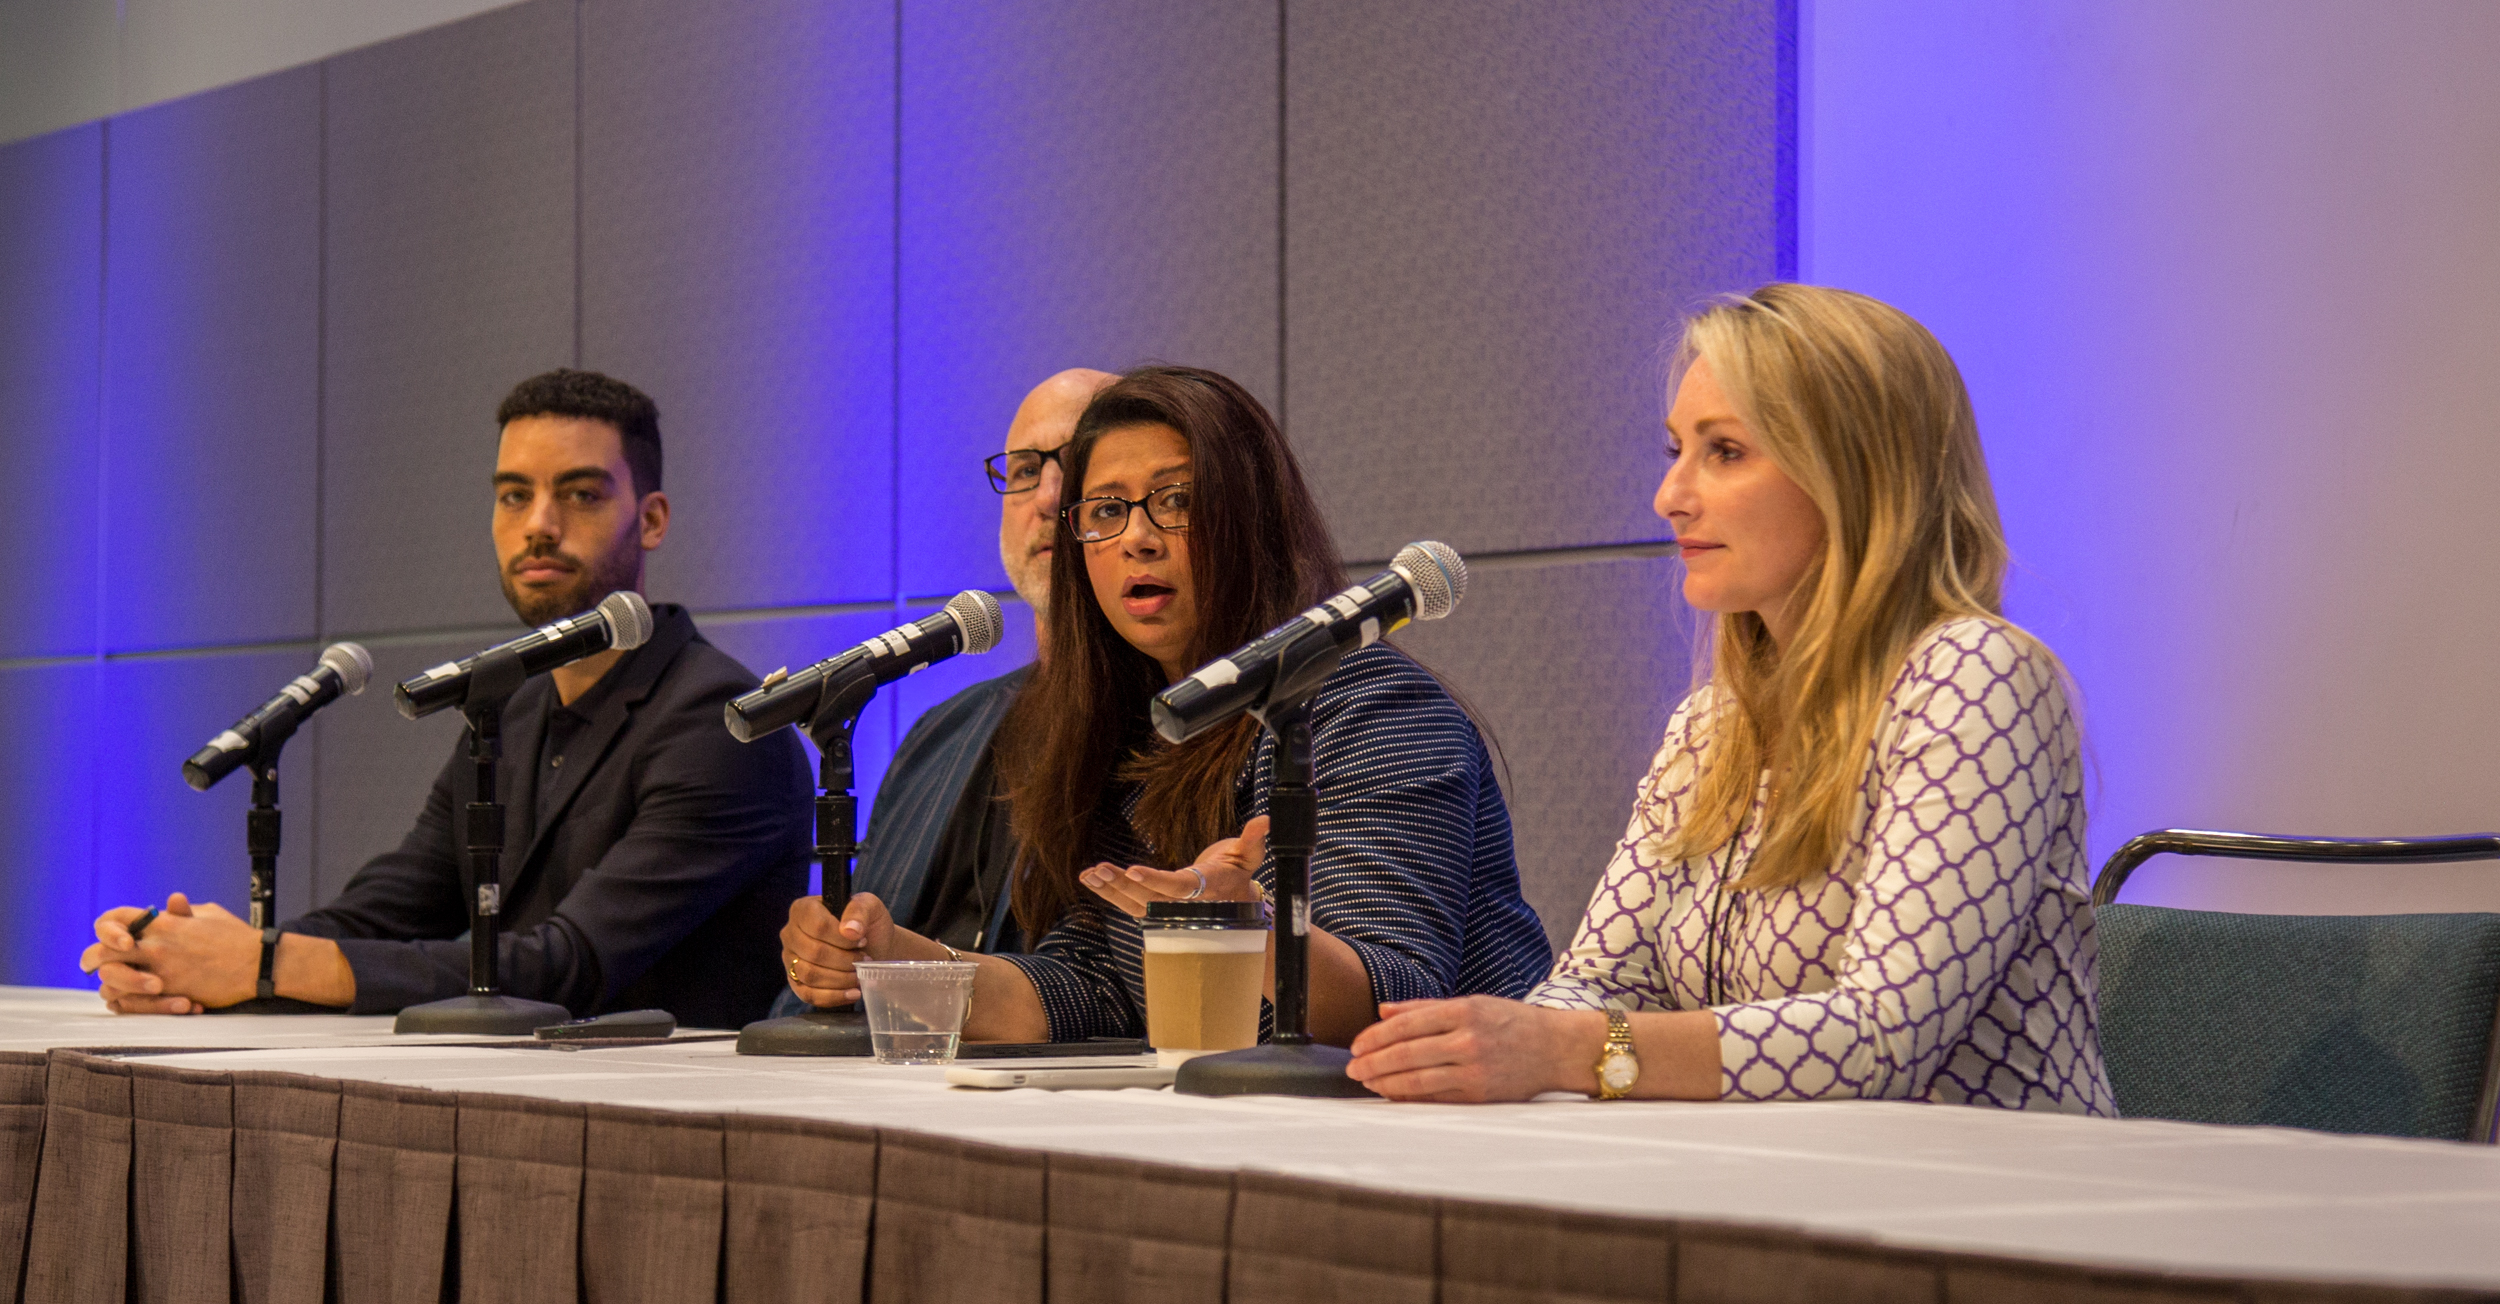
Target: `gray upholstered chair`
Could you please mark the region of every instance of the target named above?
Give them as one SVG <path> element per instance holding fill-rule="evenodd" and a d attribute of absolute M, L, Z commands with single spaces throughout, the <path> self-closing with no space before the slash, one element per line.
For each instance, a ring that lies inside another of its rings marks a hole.
<path fill-rule="evenodd" d="M 2121 1115 L 2231 1124 L 2268 1124 L 2340 1132 L 2491 1142 L 2500 1090 L 2500 913 L 2314 917 L 2221 913 L 2113 903 L 2135 867 L 2159 853 L 2272 860 L 2383 864 L 2500 859 L 2500 835 L 2359 841 L 2163 829 L 2128 841 L 2103 867 L 2092 890 L 2098 920 L 2100 1031 L 2107 1066 Z"/>

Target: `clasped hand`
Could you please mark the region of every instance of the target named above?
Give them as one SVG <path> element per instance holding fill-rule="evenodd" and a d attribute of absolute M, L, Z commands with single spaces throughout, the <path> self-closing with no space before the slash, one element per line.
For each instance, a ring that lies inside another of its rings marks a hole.
<path fill-rule="evenodd" d="M 106 912 L 95 920 L 96 943 L 82 952 L 81 965 L 98 977 L 107 1007 L 117 1013 L 195 1013 L 249 999 L 256 989 L 260 933 L 215 902 L 194 904 L 180 892 L 169 895 L 166 907 L 135 942 L 127 927 L 145 912 L 135 907 L 120 907 Z"/>

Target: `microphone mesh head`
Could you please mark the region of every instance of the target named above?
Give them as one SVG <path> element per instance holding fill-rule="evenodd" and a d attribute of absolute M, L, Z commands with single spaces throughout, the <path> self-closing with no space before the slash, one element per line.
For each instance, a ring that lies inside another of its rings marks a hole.
<path fill-rule="evenodd" d="M 1391 561 L 1391 568 L 1407 579 L 1417 598 L 1414 619 L 1421 621 L 1437 620 L 1448 616 L 1463 596 L 1467 585 L 1467 568 L 1462 558 L 1447 545 L 1436 541 L 1420 541 L 1408 545 Z"/>
<path fill-rule="evenodd" d="M 605 620 L 611 633 L 611 648 L 630 651 L 646 642 L 653 631 L 654 621 L 648 605 L 640 594 L 630 591 L 613 592 L 599 604 L 598 610 Z"/>
<path fill-rule="evenodd" d="M 372 660 L 366 649 L 354 642 L 340 642 L 327 647 L 318 658 L 319 664 L 330 667 L 339 677 L 347 695 L 359 695 L 366 687 L 372 672 Z"/>
<path fill-rule="evenodd" d="M 984 654 L 997 646 L 1003 631 L 1003 611 L 996 597 L 984 591 L 966 589 L 946 604 L 944 611 L 953 618 L 961 631 L 962 651 L 969 654 Z"/>

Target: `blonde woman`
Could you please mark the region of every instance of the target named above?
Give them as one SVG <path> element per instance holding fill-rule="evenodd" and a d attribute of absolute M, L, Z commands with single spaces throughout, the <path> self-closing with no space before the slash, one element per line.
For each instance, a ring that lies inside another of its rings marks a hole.
<path fill-rule="evenodd" d="M 1654 500 L 1681 545 L 1686 600 L 1717 622 L 1706 678 L 1677 711 L 1571 949 L 1523 1004 L 1483 997 L 1394 1003 L 1355 1040 L 1349 1074 L 1391 1098 L 1437 1100 L 1520 1100 L 1544 1092 L 1729 1100 L 1892 1098 L 2098 1114 L 2115 1112 L 2098 1050 L 2079 737 L 2057 658 L 1998 612 L 2007 556 L 1970 405 L 1952 359 L 1919 323 L 1874 299 L 1828 288 L 1776 283 L 1709 308 L 1686 323 L 1668 426 L 1670 466 Z"/>

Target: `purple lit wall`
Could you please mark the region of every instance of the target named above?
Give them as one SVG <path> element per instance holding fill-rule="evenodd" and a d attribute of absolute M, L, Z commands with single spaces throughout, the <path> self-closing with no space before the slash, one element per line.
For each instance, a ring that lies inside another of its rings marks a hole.
<path fill-rule="evenodd" d="M 1805 275 L 1880 296 L 1921 317 L 1955 353 L 1969 379 L 2018 562 L 2011 613 L 2058 648 L 2083 686 L 2099 775 L 2092 839 L 2097 858 L 2135 832 L 2175 825 L 2313 834 L 2420 835 L 2500 828 L 2500 684 L 2490 652 L 2500 631 L 2500 417 L 2500 7 L 2474 0 L 2377 5 L 2191 0 L 1905 3 L 1817 0 L 1803 22 Z M 2500 908 L 2500 871 L 2487 864 L 2407 870 L 2322 870 L 2164 860 L 2142 871 L 2130 899 L 2235 909 L 2330 913 Z"/>
<path fill-rule="evenodd" d="M 518 630 L 494 588 L 486 516 L 494 402 L 517 379 L 559 364 L 615 371 L 660 402 L 676 519 L 649 577 L 653 599 L 690 605 L 710 639 L 758 671 L 817 660 L 965 587 L 998 588 L 995 503 L 978 471 L 1025 389 L 1057 368 L 1174 360 L 1227 370 L 1277 409 L 1357 560 L 1438 536 L 1483 563 L 1466 609 L 1411 642 L 1474 701 L 1503 745 L 1527 891 L 1558 935 L 1575 922 L 1686 672 L 1649 492 L 1658 467 L 1658 346 L 1681 307 L 1794 267 L 1793 6 L 1781 0 L 1573 0 L 1566 4 L 949 0 L 533 0 L 0 149 L 0 701 L 0 982 L 66 982 L 94 911 L 183 888 L 234 904 L 244 891 L 242 784 L 191 793 L 176 763 L 339 637 L 368 644 L 383 688 L 330 709 L 287 752 L 281 912 L 306 909 L 402 834 L 456 740 L 457 720 L 400 721 L 386 684 Z M 1010 646 L 909 680 L 862 721 L 860 790 L 872 792 L 902 727 L 952 689 L 1016 665 L 1030 649 L 1030 614 L 1012 609 Z"/>

